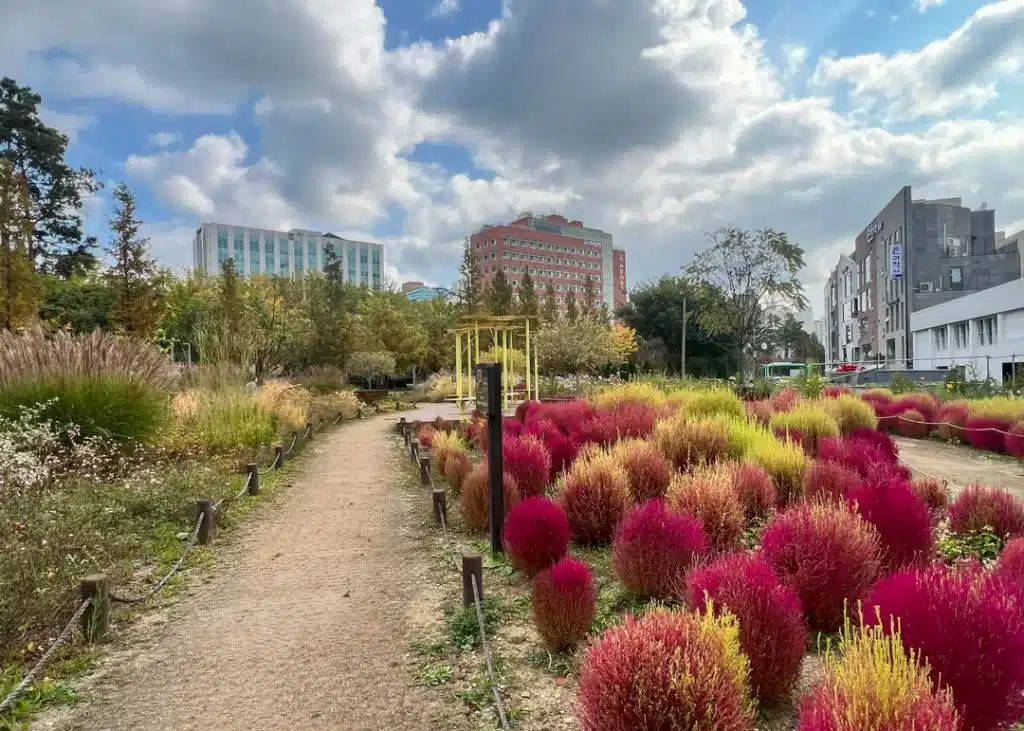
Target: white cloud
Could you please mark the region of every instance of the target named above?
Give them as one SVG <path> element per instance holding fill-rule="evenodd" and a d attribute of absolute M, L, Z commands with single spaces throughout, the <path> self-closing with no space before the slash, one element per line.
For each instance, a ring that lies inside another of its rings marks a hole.
<path fill-rule="evenodd" d="M 914 0 L 914 5 L 918 12 L 922 14 L 933 8 L 941 6 L 945 4 L 945 0 Z"/>
<path fill-rule="evenodd" d="M 179 132 L 160 131 L 149 135 L 148 139 L 151 144 L 161 148 L 166 148 L 180 143 L 182 138 Z"/>
<path fill-rule="evenodd" d="M 806 60 L 808 51 L 805 46 L 790 44 L 784 44 L 782 47 L 786 63 L 784 70 L 784 74 L 789 77 L 793 76 L 801 71 Z"/>
<path fill-rule="evenodd" d="M 459 11 L 459 0 L 439 0 L 431 12 L 431 17 L 438 18 L 451 16 Z"/>
<path fill-rule="evenodd" d="M 81 132 L 95 123 L 97 119 L 92 115 L 59 112 L 45 106 L 39 109 L 40 117 L 44 124 L 54 128 L 66 135 L 73 144 Z"/>

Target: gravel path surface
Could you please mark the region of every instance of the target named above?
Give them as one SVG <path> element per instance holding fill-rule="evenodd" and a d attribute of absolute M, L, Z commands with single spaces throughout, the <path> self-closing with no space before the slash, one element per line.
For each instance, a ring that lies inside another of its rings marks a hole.
<path fill-rule="evenodd" d="M 950 443 L 929 439 L 914 439 L 895 437 L 900 449 L 900 456 L 914 468 L 915 476 L 925 477 L 925 472 L 964 487 L 977 483 L 1007 489 L 1024 499 L 1024 466 L 1018 459 L 977 449 L 970 446 Z M 958 489 L 951 488 L 955 495 Z"/>
<path fill-rule="evenodd" d="M 271 513 L 261 516 L 249 533 L 218 555 L 218 568 L 206 583 L 194 587 L 168 621 L 153 620 L 128 636 L 124 646 L 82 690 L 88 701 L 38 724 L 39 728 L 105 730 L 284 730 L 315 729 L 395 731 L 449 728 L 438 702 L 412 683 L 406 657 L 415 594 L 425 578 L 424 560 L 405 537 L 412 507 L 406 492 L 395 487 L 401 453 L 389 443 L 395 419 L 375 418 L 351 423 L 309 447 L 306 471 Z"/>

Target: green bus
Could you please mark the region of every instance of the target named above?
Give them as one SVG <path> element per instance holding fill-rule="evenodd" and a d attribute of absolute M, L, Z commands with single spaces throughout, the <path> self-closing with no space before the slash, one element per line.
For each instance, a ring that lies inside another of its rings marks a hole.
<path fill-rule="evenodd" d="M 762 365 L 762 377 L 766 379 L 779 380 L 786 380 L 799 377 L 810 373 L 813 367 L 808 364 L 792 362 L 773 362 Z"/>

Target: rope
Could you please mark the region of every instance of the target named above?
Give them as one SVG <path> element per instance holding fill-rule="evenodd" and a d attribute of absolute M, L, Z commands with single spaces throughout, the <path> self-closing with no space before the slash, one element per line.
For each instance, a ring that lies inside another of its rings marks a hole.
<path fill-rule="evenodd" d="M 931 426 L 948 426 L 966 431 L 993 431 L 1008 436 L 1016 436 L 1009 432 L 993 427 L 969 427 L 959 424 L 955 424 L 948 422 L 934 422 L 922 421 L 906 417 L 902 414 L 896 414 L 892 418 L 901 419 L 908 422 L 913 423 Z"/>
<path fill-rule="evenodd" d="M 912 470 L 938 481 L 945 485 L 949 485 L 959 490 L 965 489 L 963 487 L 951 481 L 929 473 L 911 464 L 904 458 L 897 453 L 897 459 Z"/>
<path fill-rule="evenodd" d="M 19 684 L 15 686 L 12 690 L 0 704 L 0 715 L 9 710 L 14 701 L 21 695 L 52 656 L 57 648 L 64 644 L 71 636 L 76 625 L 92 602 L 91 598 L 83 601 L 57 638 L 38 661 L 25 675 Z"/>
<path fill-rule="evenodd" d="M 286 456 L 291 453 L 295 446 L 297 439 L 297 435 L 293 432 L 291 444 L 287 450 L 285 450 L 284 455 Z"/>
<path fill-rule="evenodd" d="M 222 504 L 227 503 L 229 504 L 239 499 L 247 492 L 252 479 L 252 474 L 248 473 L 245 481 L 240 491 L 233 496 L 226 498 L 222 498 L 214 504 L 213 509 L 216 511 Z"/>
<path fill-rule="evenodd" d="M 181 555 L 175 564 L 160 581 L 145 594 L 140 597 L 122 597 L 109 592 L 108 596 L 112 602 L 127 604 L 141 604 L 147 601 L 164 587 L 175 574 L 179 571 L 185 560 L 196 543 L 199 531 L 202 525 L 205 516 L 201 513 L 198 518 L 191 534 L 187 540 Z"/>
<path fill-rule="evenodd" d="M 492 658 L 484 627 L 484 620 L 476 574 L 471 574 L 471 581 L 482 646 L 484 651 L 487 671 L 496 709 L 502 728 L 506 731 L 510 728 L 505 713 L 502 701 L 496 684 Z"/>

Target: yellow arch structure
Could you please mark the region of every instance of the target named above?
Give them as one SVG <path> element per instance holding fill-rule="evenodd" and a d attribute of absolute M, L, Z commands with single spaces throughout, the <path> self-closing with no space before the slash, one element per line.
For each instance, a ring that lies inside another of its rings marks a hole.
<path fill-rule="evenodd" d="M 503 407 L 507 409 L 512 402 L 510 398 L 517 374 L 512 370 L 509 353 L 514 347 L 516 336 L 521 334 L 525 346 L 526 368 L 525 378 L 527 399 L 534 398 L 539 399 L 539 368 L 536 349 L 532 347 L 531 321 L 536 318 L 514 315 L 470 315 L 462 318 L 458 325 L 451 330 L 455 338 L 456 401 L 460 408 L 465 404 L 474 400 L 474 382 L 473 367 L 480 362 L 480 347 L 481 331 L 485 336 L 490 335 L 491 348 L 502 346 L 503 359 L 502 378 Z"/>

